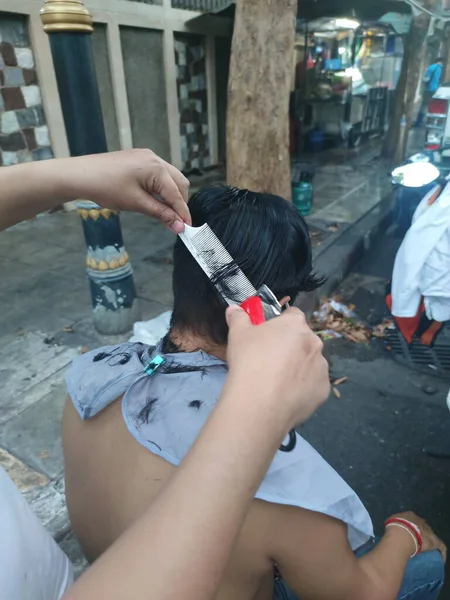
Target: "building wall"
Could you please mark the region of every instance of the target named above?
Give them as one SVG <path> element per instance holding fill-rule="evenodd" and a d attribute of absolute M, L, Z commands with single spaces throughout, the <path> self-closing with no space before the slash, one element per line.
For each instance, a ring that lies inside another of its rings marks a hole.
<path fill-rule="evenodd" d="M 225 162 L 226 158 L 226 124 L 227 112 L 228 84 L 230 57 L 231 51 L 231 38 L 217 38 L 215 44 L 216 49 L 215 56 L 215 67 L 216 75 L 217 97 L 218 149 L 218 158 L 220 162 Z"/>
<path fill-rule="evenodd" d="M 142 148 L 149 147 L 166 160 L 170 161 L 171 157 L 169 138 L 169 134 L 165 82 L 163 47 L 163 35 L 161 31 L 128 27 L 122 27 L 120 31 L 127 93 L 133 141 L 134 146 Z"/>
<path fill-rule="evenodd" d="M 215 65 L 215 43 L 222 38 L 232 38 L 232 20 L 191 10 L 174 9 L 171 0 L 84 0 L 92 14 L 95 28 L 92 44 L 109 150 L 148 146 L 181 168 L 189 163 L 202 167 L 218 162 L 218 136 Z M 48 37 L 44 32 L 39 14 L 45 0 L 0 0 L 0 37 L 10 21 L 22 24 L 16 27 L 23 37 L 13 48 L 27 49 L 34 58 L 36 75 L 25 83 L 25 67 L 20 67 L 24 81 L 23 85 L 18 71 L 8 71 L 8 86 L 1 81 L 0 101 L 3 105 L 3 87 L 19 88 L 26 106 L 22 107 L 19 93 L 7 91 L 8 107 L 14 106 L 12 111 L 0 106 L 1 113 L 33 109 L 25 114 L 29 120 L 15 131 L 14 115 L 5 117 L 5 132 L 0 128 L 0 135 L 21 134 L 11 139 L 2 139 L 3 144 L 27 144 L 17 155 L 6 154 L 6 159 L 10 161 L 68 155 L 68 145 Z M 182 45 L 186 56 L 202 51 L 201 59 L 187 59 L 186 81 L 179 80 L 175 46 L 179 41 Z M 188 112 L 184 113 L 182 130 L 178 91 L 182 84 L 186 86 L 189 104 Z M 47 126 L 50 131 L 52 144 L 45 136 Z M 11 79 L 13 73 L 19 78 L 17 86 Z M 34 130 L 36 141 L 35 149 L 32 135 L 30 128 Z M 182 160 L 182 144 L 187 150 Z M 39 91 L 43 101 L 39 105 Z"/>
<path fill-rule="evenodd" d="M 121 150 L 115 101 L 111 101 L 114 97 L 109 56 L 108 51 L 107 30 L 106 25 L 97 23 L 94 27 L 94 34 L 92 37 L 92 43 L 96 74 L 106 135 L 108 150 L 112 151 Z"/>
<path fill-rule="evenodd" d="M 184 170 L 208 168 L 211 164 L 209 141 L 208 116 L 208 102 L 206 68 L 206 41 L 204 36 L 188 34 L 175 34 L 175 60 L 177 67 L 177 91 L 179 108 L 182 166 Z"/>
<path fill-rule="evenodd" d="M 0 12 L 0 165 L 10 165 L 28 161 L 45 159 L 53 156 L 49 131 L 46 122 L 35 65 L 35 59 L 29 37 L 26 18 L 21 15 L 12 15 Z"/>

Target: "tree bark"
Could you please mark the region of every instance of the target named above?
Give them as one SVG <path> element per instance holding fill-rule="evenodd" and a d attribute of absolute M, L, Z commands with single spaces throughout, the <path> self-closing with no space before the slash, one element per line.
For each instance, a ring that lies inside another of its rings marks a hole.
<path fill-rule="evenodd" d="M 424 62 L 426 54 L 426 41 L 429 29 L 430 16 L 425 13 L 421 13 L 413 17 L 410 30 L 405 41 L 405 49 L 402 68 L 396 92 L 394 110 L 388 132 L 385 138 L 383 149 L 383 156 L 393 163 L 402 162 L 405 157 L 409 132 L 414 120 L 417 91 L 421 83 Z"/>
<path fill-rule="evenodd" d="M 444 38 L 442 46 L 442 49 L 440 53 L 444 59 L 445 63 L 444 70 L 443 82 L 447 83 L 450 82 L 450 24 L 447 23 L 444 30 Z"/>
<path fill-rule="evenodd" d="M 230 185 L 257 191 L 278 194 L 290 200 L 291 194 L 291 184 L 289 142 L 289 99 L 293 74 L 292 69 L 294 49 L 297 0 L 237 0 L 236 13 L 231 56 L 228 96 L 227 139 L 227 178 Z"/>

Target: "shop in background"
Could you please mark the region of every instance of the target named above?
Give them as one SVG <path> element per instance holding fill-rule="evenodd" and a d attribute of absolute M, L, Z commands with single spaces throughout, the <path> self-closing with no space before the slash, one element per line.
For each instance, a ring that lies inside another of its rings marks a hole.
<path fill-rule="evenodd" d="M 293 93 L 291 97 L 291 150 L 294 155 L 304 150 L 318 152 L 328 147 L 345 144 L 351 147 L 360 144 L 364 138 L 383 135 L 388 121 L 389 99 L 392 91 L 396 88 L 400 72 L 403 54 L 402 38 L 390 24 L 382 22 L 362 24 L 352 19 L 324 19 L 308 22 L 300 22 L 296 46 L 293 82 Z"/>

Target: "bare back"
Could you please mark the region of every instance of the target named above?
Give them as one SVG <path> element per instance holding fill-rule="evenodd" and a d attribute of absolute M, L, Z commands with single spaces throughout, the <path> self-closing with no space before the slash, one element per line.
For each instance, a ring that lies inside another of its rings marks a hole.
<path fill-rule="evenodd" d="M 68 507 L 73 528 L 88 559 L 92 562 L 107 549 L 121 534 L 124 530 L 146 510 L 176 467 L 150 452 L 136 441 L 129 433 L 123 419 L 120 400 L 115 402 L 89 421 L 82 421 L 69 398 L 66 403 L 63 419 L 63 441 L 66 475 L 66 490 Z M 266 514 L 267 504 L 256 499 L 248 516 L 232 558 L 217 600 L 270 600 L 273 596 L 273 562 L 269 556 L 269 521 Z"/>

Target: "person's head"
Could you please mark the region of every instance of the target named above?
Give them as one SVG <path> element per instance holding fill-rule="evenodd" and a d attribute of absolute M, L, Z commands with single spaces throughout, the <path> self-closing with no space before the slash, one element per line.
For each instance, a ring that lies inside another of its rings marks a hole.
<path fill-rule="evenodd" d="M 438 57 L 436 63 L 439 64 L 443 64 L 444 62 L 444 58 L 442 57 Z"/>
<path fill-rule="evenodd" d="M 313 291 L 324 281 L 312 274 L 312 251 L 308 229 L 304 219 L 291 203 L 278 196 L 223 186 L 204 187 L 192 196 L 189 204 L 194 228 L 208 224 L 256 289 L 265 283 L 280 300 L 288 296 L 293 301 L 300 291 Z M 207 340 L 213 344 L 221 346 L 226 345 L 228 330 L 225 319 L 225 303 L 179 238 L 175 244 L 173 280 L 174 302 L 171 330 L 179 335 L 187 334 Z"/>

